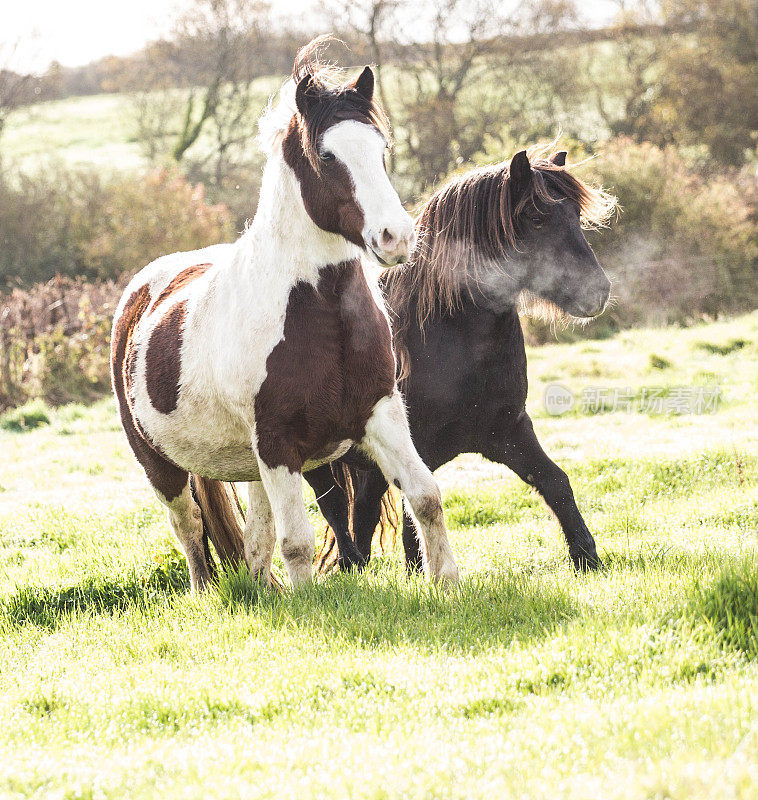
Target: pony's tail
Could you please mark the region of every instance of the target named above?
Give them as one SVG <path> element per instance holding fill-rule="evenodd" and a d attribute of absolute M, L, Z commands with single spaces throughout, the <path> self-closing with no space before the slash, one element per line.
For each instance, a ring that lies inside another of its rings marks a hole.
<path fill-rule="evenodd" d="M 398 529 L 402 519 L 402 510 L 398 512 L 398 502 L 402 508 L 402 501 L 398 491 L 391 485 L 381 499 L 381 511 L 379 524 L 373 537 L 378 537 L 382 554 L 387 553 L 395 547 Z"/>
<path fill-rule="evenodd" d="M 213 544 L 224 569 L 237 570 L 244 559 L 244 534 L 242 525 L 243 511 L 234 485 L 192 474 L 190 478 L 191 491 L 201 510 L 204 538 L 206 542 L 206 558 L 209 559 L 210 553 L 207 547 L 207 539 Z M 209 563 L 209 568 L 213 567 L 213 563 Z"/>

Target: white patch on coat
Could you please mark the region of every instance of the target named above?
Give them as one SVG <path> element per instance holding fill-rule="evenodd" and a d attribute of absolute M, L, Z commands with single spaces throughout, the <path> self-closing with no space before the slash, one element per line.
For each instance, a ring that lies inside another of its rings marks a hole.
<path fill-rule="evenodd" d="M 387 481 L 399 485 L 409 504 L 422 535 L 422 548 L 425 565 L 432 578 L 451 583 L 458 582 L 458 571 L 444 525 L 440 491 L 431 472 L 419 456 L 412 442 L 403 400 L 397 389 L 391 396 L 381 399 L 376 405 L 366 426 L 366 431 L 361 446 L 378 465 Z"/>
<path fill-rule="evenodd" d="M 292 584 L 296 586 L 310 582 L 312 578 L 312 565 L 315 547 L 315 533 L 308 517 L 302 495 L 302 477 L 300 473 L 292 473 L 286 466 L 268 467 L 261 461 L 259 466 L 262 483 L 269 500 L 275 523 L 275 528 L 283 559 Z M 260 531 L 252 535 L 257 539 L 260 535 Z"/>

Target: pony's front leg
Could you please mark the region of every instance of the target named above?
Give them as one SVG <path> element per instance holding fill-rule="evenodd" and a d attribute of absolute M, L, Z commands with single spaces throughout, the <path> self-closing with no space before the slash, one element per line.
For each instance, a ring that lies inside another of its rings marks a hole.
<path fill-rule="evenodd" d="M 248 483 L 249 501 L 244 534 L 244 550 L 245 560 L 253 577 L 271 586 L 271 565 L 276 538 L 273 512 L 265 489 L 261 481 L 252 481 Z"/>
<path fill-rule="evenodd" d="M 455 583 L 458 579 L 458 569 L 452 553 L 444 524 L 440 491 L 433 476 L 421 459 L 412 442 L 404 406 L 400 393 L 396 389 L 392 396 L 383 398 L 375 407 L 367 424 L 364 438 L 360 445 L 376 462 L 388 482 L 394 483 L 405 495 L 423 534 L 425 548 L 425 561 L 431 577 Z"/>
<path fill-rule="evenodd" d="M 262 484 L 269 501 L 282 554 L 291 582 L 295 586 L 312 581 L 312 567 L 315 545 L 315 532 L 308 518 L 302 494 L 302 476 L 300 472 L 294 472 L 285 466 L 268 467 L 259 456 L 259 468 Z"/>
<path fill-rule="evenodd" d="M 578 508 L 568 476 L 543 450 L 536 436 L 531 419 L 525 411 L 513 419 L 503 416 L 487 447 L 481 450 L 482 455 L 493 461 L 505 464 L 526 483 L 538 491 L 557 518 L 566 538 L 571 559 L 577 571 L 597 570 L 603 566 L 597 555 L 596 544 Z"/>

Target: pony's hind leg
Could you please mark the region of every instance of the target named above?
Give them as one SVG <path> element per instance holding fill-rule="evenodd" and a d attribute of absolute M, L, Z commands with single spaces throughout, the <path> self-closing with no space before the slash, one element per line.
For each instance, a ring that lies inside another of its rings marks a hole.
<path fill-rule="evenodd" d="M 155 493 L 168 510 L 169 522 L 183 549 L 187 560 L 192 593 L 197 592 L 208 587 L 211 582 L 211 576 L 206 554 L 201 508 L 193 498 L 188 480 L 179 495 L 169 501 L 158 489 Z"/>
<path fill-rule="evenodd" d="M 261 481 L 252 481 L 248 483 L 249 501 L 244 536 L 244 549 L 245 559 L 249 569 L 254 578 L 261 580 L 267 584 L 271 584 L 271 565 L 276 538 L 273 512 L 265 489 Z"/>
<path fill-rule="evenodd" d="M 316 501 L 323 516 L 334 534 L 338 551 L 337 566 L 343 572 L 354 568 L 361 570 L 367 562 L 351 537 L 349 522 L 349 502 L 347 493 L 337 480 L 332 472 L 332 466 L 341 462 L 332 462 L 305 473 L 304 477 L 316 494 Z"/>
<path fill-rule="evenodd" d="M 432 578 L 453 582 L 458 581 L 458 570 L 450 546 L 444 524 L 440 491 L 430 471 L 422 461 L 412 442 L 402 399 L 397 389 L 391 396 L 383 398 L 375 407 L 366 427 L 365 435 L 361 445 L 376 462 L 387 480 L 399 487 L 404 494 L 420 526 L 424 539 L 426 562 Z"/>
<path fill-rule="evenodd" d="M 315 542 L 315 532 L 308 518 L 302 494 L 302 474 L 298 471 L 292 471 L 286 466 L 268 467 L 259 456 L 258 462 L 261 480 L 273 514 L 276 532 L 287 571 L 293 586 L 311 582 Z"/>

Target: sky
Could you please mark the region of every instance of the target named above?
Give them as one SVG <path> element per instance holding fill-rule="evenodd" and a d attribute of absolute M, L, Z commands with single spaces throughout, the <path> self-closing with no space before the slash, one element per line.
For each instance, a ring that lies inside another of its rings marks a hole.
<path fill-rule="evenodd" d="M 0 66 L 8 66 L 23 71 L 43 71 L 54 59 L 66 66 L 82 65 L 106 55 L 127 55 L 138 50 L 147 43 L 169 33 L 174 19 L 188 0 L 0 0 Z M 287 13 L 303 12 L 317 4 L 314 0 L 280 0 L 280 11 L 286 3 Z M 608 0 L 586 0 L 586 6 L 608 6 Z M 9 58 L 9 43 L 20 43 L 13 56 Z"/>
<path fill-rule="evenodd" d="M 148 42 L 169 34 L 176 18 L 191 0 L 19 0 L 0 0 L 0 55 L 6 63 L 10 43 L 20 43 L 13 58 L 13 67 L 25 71 L 43 71 L 54 59 L 65 66 L 80 66 L 106 55 L 128 55 L 138 50 Z M 281 6 L 287 5 L 287 12 L 304 11 L 315 3 L 311 0 L 280 0 Z"/>
<path fill-rule="evenodd" d="M 54 59 L 67 66 L 81 65 L 108 54 L 125 55 L 137 50 L 148 41 L 166 33 L 176 12 L 179 0 L 46 0 L 0 0 L 0 35 L 7 51 L 9 42 L 21 42 L 16 58 L 16 68 L 42 70 Z"/>

